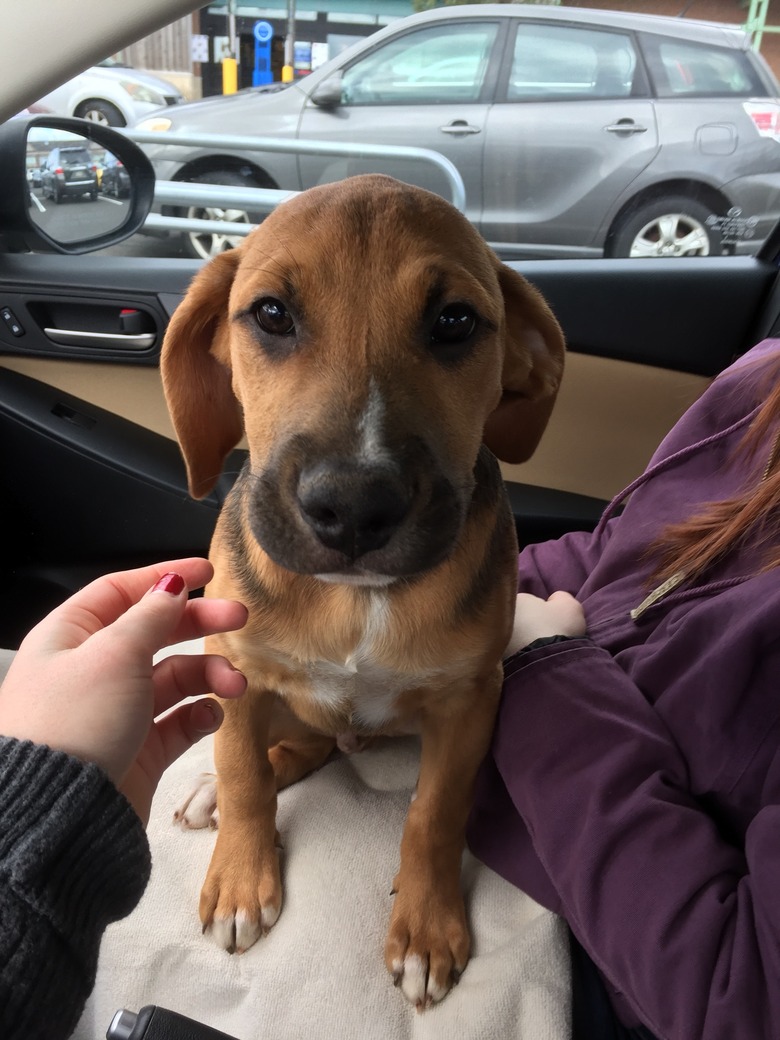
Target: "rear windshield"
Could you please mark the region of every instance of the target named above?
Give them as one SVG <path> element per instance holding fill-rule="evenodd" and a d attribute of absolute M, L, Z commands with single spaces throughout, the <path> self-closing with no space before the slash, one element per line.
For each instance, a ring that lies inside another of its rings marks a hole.
<path fill-rule="evenodd" d="M 64 148 L 60 150 L 60 163 L 67 165 L 90 165 L 91 161 L 87 150 L 83 148 Z"/>

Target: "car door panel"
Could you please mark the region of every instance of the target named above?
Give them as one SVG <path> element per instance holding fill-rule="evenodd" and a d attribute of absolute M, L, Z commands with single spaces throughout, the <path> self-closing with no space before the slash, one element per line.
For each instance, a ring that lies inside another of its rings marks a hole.
<path fill-rule="evenodd" d="M 484 131 L 489 105 L 482 104 L 342 106 L 334 111 L 324 110 L 310 103 L 302 113 L 300 137 L 309 140 L 334 140 L 333 120 L 342 120 L 338 136 L 353 143 L 434 149 L 450 160 L 462 175 L 466 192 L 466 215 L 477 225 L 480 219 Z M 434 192 L 448 199 L 453 198 L 449 182 L 439 167 L 423 160 L 414 160 L 398 156 L 378 159 L 347 158 L 301 155 L 298 159 L 301 185 L 306 188 L 360 174 L 381 172 Z"/>
<path fill-rule="evenodd" d="M 187 496 L 186 479 L 176 443 L 46 383 L 4 368 L 0 372 L 0 438 L 7 447 L 0 468 L 6 504 L 21 503 L 20 508 L 6 508 L 0 522 L 7 553 L 0 567 L 0 645 L 13 647 L 42 612 L 102 572 L 163 559 L 206 554 L 219 507 L 243 459 L 239 453 L 232 467 L 229 463 L 214 492 L 198 503 Z"/>
<path fill-rule="evenodd" d="M 489 113 L 485 133 L 485 151 L 488 156 L 501 149 L 502 163 L 485 163 L 482 232 L 490 243 L 511 242 L 516 256 L 601 256 L 603 241 L 596 241 L 593 214 L 609 210 L 612 200 L 623 195 L 658 152 L 658 137 L 652 103 L 639 98 L 618 101 L 584 100 L 577 103 L 550 101 L 518 101 L 493 105 Z M 573 247 L 571 242 L 589 242 L 588 246 Z"/>
<path fill-rule="evenodd" d="M 512 29 L 513 35 L 486 128 L 485 156 L 500 157 L 501 162 L 486 162 L 483 190 L 483 232 L 488 241 L 512 243 L 514 256 L 600 256 L 604 243 L 593 215 L 603 213 L 651 163 L 659 151 L 658 128 L 642 61 L 632 34 L 574 25 L 517 22 Z"/>

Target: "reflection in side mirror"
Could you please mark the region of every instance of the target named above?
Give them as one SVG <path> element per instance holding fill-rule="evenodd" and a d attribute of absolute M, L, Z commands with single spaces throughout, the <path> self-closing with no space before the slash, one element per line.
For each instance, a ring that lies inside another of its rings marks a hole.
<path fill-rule="evenodd" d="M 30 127 L 27 135 L 26 156 L 29 197 L 29 215 L 33 223 L 53 241 L 66 244 L 106 235 L 116 231 L 127 222 L 132 201 L 131 179 L 127 171 L 114 154 L 96 142 L 73 132 L 38 125 Z"/>
<path fill-rule="evenodd" d="M 340 72 L 325 80 L 316 87 L 310 96 L 312 102 L 320 107 L 334 107 L 339 106 L 342 102 L 342 77 Z"/>
<path fill-rule="evenodd" d="M 0 246 L 0 252 L 36 251 L 79 254 L 113 246 L 134 234 L 145 221 L 153 202 L 155 178 L 151 162 L 138 145 L 116 130 L 88 120 L 49 115 L 15 118 L 0 124 Z"/>

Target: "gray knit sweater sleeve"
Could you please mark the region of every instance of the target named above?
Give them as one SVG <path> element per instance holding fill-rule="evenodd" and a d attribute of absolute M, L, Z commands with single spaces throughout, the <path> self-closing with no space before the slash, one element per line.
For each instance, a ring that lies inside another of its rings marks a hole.
<path fill-rule="evenodd" d="M 95 980 L 99 943 L 106 925 L 127 915 L 137 905 L 148 881 L 151 864 L 149 848 L 140 819 L 100 768 L 45 747 L 0 736 L 0 1037 L 6 1040 L 57 1040 L 71 1035 Z"/>

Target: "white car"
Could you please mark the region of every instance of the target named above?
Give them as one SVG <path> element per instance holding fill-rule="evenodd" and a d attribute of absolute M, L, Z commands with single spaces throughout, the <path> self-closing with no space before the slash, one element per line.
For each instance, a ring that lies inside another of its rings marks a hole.
<path fill-rule="evenodd" d="M 102 124 L 121 127 L 132 124 L 161 107 L 176 104 L 185 99 L 174 85 L 154 75 L 111 62 L 106 62 L 87 70 L 41 98 L 37 104 L 45 110 L 61 115 L 82 117 Z"/>

